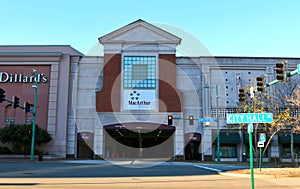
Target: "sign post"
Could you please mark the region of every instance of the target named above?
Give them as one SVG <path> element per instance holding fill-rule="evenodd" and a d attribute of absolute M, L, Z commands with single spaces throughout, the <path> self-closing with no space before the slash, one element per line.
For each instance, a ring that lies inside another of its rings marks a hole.
<path fill-rule="evenodd" d="M 251 184 L 251 189 L 254 189 L 254 179 L 253 160 L 252 138 L 253 128 L 253 123 L 271 123 L 273 120 L 273 114 L 271 113 L 238 113 L 236 114 L 227 114 L 226 121 L 227 124 L 233 124 L 248 123 L 249 142 L 249 146 L 250 164 Z"/>
<path fill-rule="evenodd" d="M 253 160 L 254 162 L 253 154 L 252 139 L 253 127 L 253 123 L 248 123 L 248 127 L 249 139 L 249 145 L 250 165 L 251 182 L 251 188 L 254 189 L 254 169 L 252 168 L 254 168 L 253 164 L 254 166 Z"/>
<path fill-rule="evenodd" d="M 258 144 L 257 144 L 260 150 L 260 161 L 259 165 L 260 171 L 261 173 L 262 163 L 262 149 L 264 146 L 264 144 L 266 140 L 266 133 L 259 133 L 259 139 Z"/>

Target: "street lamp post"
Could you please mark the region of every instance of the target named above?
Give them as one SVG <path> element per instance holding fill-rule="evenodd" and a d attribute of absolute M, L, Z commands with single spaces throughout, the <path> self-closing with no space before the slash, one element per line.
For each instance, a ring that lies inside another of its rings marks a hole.
<path fill-rule="evenodd" d="M 34 151 L 35 135 L 36 118 L 37 107 L 36 109 L 37 104 L 37 100 L 38 86 L 38 77 L 37 70 L 33 69 L 32 70 L 32 74 L 34 75 L 35 79 L 35 85 L 32 85 L 32 88 L 34 88 L 34 108 L 32 113 L 33 117 L 32 124 L 32 136 L 31 147 L 31 151 L 30 160 L 33 161 L 34 159 Z"/>
<path fill-rule="evenodd" d="M 216 85 L 216 114 L 217 130 L 217 163 L 220 163 L 220 135 L 219 120 L 219 109 L 218 106 L 219 108 L 218 100 L 219 102 L 218 89 L 218 85 Z"/>
<path fill-rule="evenodd" d="M 218 86 L 217 84 L 215 88 L 216 90 L 216 120 L 215 120 L 217 124 L 217 163 L 220 163 L 220 133 L 219 118 L 219 97 L 218 90 Z M 214 87 L 205 86 L 205 88 L 212 88 Z"/>

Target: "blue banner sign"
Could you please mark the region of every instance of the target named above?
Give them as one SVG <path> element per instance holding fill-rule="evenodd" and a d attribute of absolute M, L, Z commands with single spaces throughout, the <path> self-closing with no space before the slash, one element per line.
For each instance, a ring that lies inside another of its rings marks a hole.
<path fill-rule="evenodd" d="M 215 121 L 211 118 L 201 118 L 200 117 L 199 122 L 212 122 Z"/>

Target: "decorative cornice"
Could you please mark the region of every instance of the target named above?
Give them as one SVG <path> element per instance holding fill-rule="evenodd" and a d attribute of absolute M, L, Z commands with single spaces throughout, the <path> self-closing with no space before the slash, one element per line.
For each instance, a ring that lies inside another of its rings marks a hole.
<path fill-rule="evenodd" d="M 149 23 L 142 20 L 138 20 L 134 22 L 114 31 L 103 36 L 99 38 L 98 39 L 101 44 L 122 44 L 127 43 L 138 44 L 149 43 L 149 42 L 157 44 L 176 44 L 176 45 L 180 44 L 181 40 L 182 39 L 178 37 Z M 138 28 L 147 30 L 153 34 L 157 35 L 158 36 L 162 36 L 160 37 L 166 40 L 156 40 L 150 41 L 146 39 L 144 40 L 146 41 L 134 40 L 121 40 L 117 38 L 125 34 L 134 30 L 137 30 Z"/>

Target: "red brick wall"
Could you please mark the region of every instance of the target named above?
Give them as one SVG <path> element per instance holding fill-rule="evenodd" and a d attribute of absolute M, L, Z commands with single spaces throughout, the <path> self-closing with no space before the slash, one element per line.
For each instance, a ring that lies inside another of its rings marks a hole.
<path fill-rule="evenodd" d="M 121 54 L 104 54 L 104 67 L 103 71 L 104 73 L 103 84 L 103 88 L 96 95 L 96 112 L 120 112 L 120 103 L 121 95 L 120 97 L 121 81 L 121 64 L 122 66 L 121 58 Z M 181 92 L 176 89 L 176 58 L 175 54 L 160 54 L 159 57 L 159 97 L 160 101 L 159 106 L 159 112 L 182 112 L 182 96 Z"/>
<path fill-rule="evenodd" d="M 104 65 L 103 72 L 104 76 L 103 81 L 103 87 L 96 95 L 96 111 L 99 112 L 119 112 L 120 110 L 120 94 L 121 65 L 122 65 L 121 60 L 121 54 L 105 54 L 104 57 Z"/>
<path fill-rule="evenodd" d="M 5 72 L 14 76 L 15 74 L 21 74 L 25 77 L 26 76 L 30 77 L 32 74 L 32 68 L 37 69 L 39 74 L 43 74 L 48 80 L 43 82 L 41 77 L 40 83 L 38 85 L 37 108 L 37 123 L 42 129 L 47 129 L 48 111 L 49 90 L 50 84 L 50 72 L 51 68 L 50 65 L 5 65 L 0 67 L 0 72 Z M 13 78 L 12 82 L 6 81 L 8 82 L 0 82 L 0 88 L 5 90 L 6 99 L 12 100 L 12 96 L 16 96 L 20 98 L 20 105 L 24 107 L 24 102 L 26 101 L 32 104 L 34 103 L 34 90 L 31 86 L 35 84 L 35 81 L 29 82 L 20 82 L 20 75 L 19 75 L 16 80 Z M 25 115 L 24 110 L 20 108 L 15 108 L 15 124 L 21 124 L 25 122 Z M 5 106 L 12 106 L 7 102 L 2 102 L 0 105 L 0 126 L 4 126 L 5 110 Z M 2 75 L 2 80 L 6 80 L 6 77 Z M 31 113 L 27 116 L 31 117 Z"/>
<path fill-rule="evenodd" d="M 159 57 L 159 100 L 160 98 L 159 111 L 162 112 L 181 112 L 182 110 L 182 93 L 176 89 L 176 58 L 175 54 L 160 54 Z"/>

